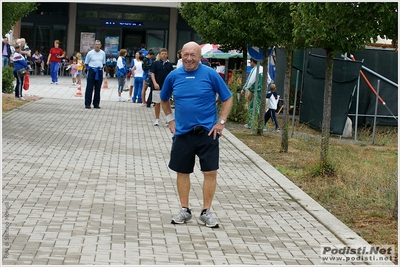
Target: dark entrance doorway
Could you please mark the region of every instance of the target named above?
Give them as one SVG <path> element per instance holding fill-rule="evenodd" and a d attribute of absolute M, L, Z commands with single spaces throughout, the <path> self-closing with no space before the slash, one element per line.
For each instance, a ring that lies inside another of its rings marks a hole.
<path fill-rule="evenodd" d="M 142 43 L 145 43 L 146 34 L 145 30 L 139 30 L 141 31 L 129 29 L 123 29 L 122 34 L 122 48 L 128 49 L 127 50 L 127 55 L 126 59 L 128 66 L 130 66 L 130 62 L 133 60 L 135 51 L 139 50 L 141 46 Z"/>

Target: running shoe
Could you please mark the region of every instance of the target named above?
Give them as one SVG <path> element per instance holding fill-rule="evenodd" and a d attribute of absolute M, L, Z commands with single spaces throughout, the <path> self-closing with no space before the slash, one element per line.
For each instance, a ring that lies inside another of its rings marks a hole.
<path fill-rule="evenodd" d="M 199 219 L 200 219 L 201 222 L 205 224 L 206 227 L 213 228 L 218 228 L 219 226 L 218 222 L 214 219 L 210 210 L 208 208 L 205 213 L 200 215 Z"/>
<path fill-rule="evenodd" d="M 172 224 L 182 224 L 187 222 L 190 221 L 192 217 L 191 213 L 188 212 L 186 208 L 181 208 L 181 209 L 177 215 L 173 217 L 173 219 L 171 221 Z"/>

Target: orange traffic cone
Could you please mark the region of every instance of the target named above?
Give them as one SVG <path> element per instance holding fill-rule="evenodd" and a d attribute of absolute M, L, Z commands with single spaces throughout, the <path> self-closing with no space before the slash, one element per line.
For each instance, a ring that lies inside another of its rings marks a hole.
<path fill-rule="evenodd" d="M 108 80 L 107 76 L 106 76 L 103 81 L 103 89 L 108 89 L 109 88 L 108 85 Z"/>
<path fill-rule="evenodd" d="M 77 91 L 75 95 L 77 97 L 82 97 L 83 96 L 81 90 L 81 85 L 78 85 Z"/>

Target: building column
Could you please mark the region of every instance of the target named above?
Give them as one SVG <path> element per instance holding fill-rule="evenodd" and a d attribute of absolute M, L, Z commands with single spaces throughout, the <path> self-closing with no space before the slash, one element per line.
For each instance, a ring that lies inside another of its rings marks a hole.
<path fill-rule="evenodd" d="M 68 26 L 67 39 L 66 54 L 68 55 L 72 55 L 75 50 L 75 46 L 76 40 L 75 42 L 76 25 L 77 7 L 77 3 L 70 3 L 69 6 L 69 22 Z"/>
<path fill-rule="evenodd" d="M 169 60 L 173 62 L 177 62 L 177 55 L 176 57 L 177 52 L 176 48 L 177 42 L 177 31 L 178 13 L 178 9 L 176 8 L 170 8 L 170 16 L 169 33 L 168 50 Z"/>
<path fill-rule="evenodd" d="M 20 38 L 21 26 L 21 20 L 20 20 L 16 22 L 12 30 L 12 38 L 10 38 L 10 45 L 15 45 L 18 38 Z"/>

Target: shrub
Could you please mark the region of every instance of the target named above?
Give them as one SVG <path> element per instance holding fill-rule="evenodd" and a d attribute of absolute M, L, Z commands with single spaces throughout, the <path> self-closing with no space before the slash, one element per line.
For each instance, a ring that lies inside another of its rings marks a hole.
<path fill-rule="evenodd" d="M 229 120 L 238 123 L 243 123 L 247 122 L 247 111 L 246 106 L 247 102 L 245 97 L 239 94 L 242 88 L 241 85 L 241 72 L 238 70 L 234 70 L 231 78 L 228 85 L 231 92 L 232 92 L 233 96 L 233 103 L 231 111 L 228 117 Z"/>
<path fill-rule="evenodd" d="M 5 93 L 13 93 L 14 91 L 14 87 L 13 83 L 14 81 L 13 68 L 9 66 L 6 67 L 2 69 L 2 92 Z"/>

